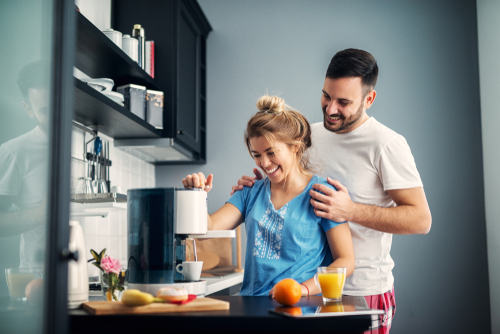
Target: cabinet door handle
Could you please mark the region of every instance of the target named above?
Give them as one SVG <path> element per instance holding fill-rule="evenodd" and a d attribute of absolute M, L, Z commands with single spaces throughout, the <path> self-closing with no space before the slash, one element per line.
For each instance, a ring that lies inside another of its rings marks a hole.
<path fill-rule="evenodd" d="M 178 134 L 181 135 L 183 135 L 183 131 L 181 128 L 179 131 L 178 129 Z"/>

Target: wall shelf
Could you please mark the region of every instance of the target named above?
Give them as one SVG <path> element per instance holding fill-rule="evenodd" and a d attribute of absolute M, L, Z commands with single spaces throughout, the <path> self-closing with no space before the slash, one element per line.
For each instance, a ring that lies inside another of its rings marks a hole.
<path fill-rule="evenodd" d="M 204 238 L 235 238 L 235 230 L 210 230 L 206 232 L 208 233 L 207 234 L 201 235 L 189 235 L 190 238 L 195 238 L 199 239 Z"/>
<path fill-rule="evenodd" d="M 83 72 L 93 78 L 112 78 L 115 82 L 115 87 L 122 85 L 131 83 L 145 86 L 149 89 L 160 90 L 155 80 L 150 76 L 134 61 L 86 18 L 81 13 L 77 13 L 77 49 L 75 63 L 75 67 Z M 132 32 L 124 32 L 126 35 Z"/>
<path fill-rule="evenodd" d="M 70 218 L 85 217 L 99 217 L 106 218 L 110 213 L 118 211 L 122 211 L 127 209 L 127 203 L 117 203 L 113 202 L 99 203 L 76 203 L 72 202 L 70 205 Z"/>
<path fill-rule="evenodd" d="M 83 82 L 75 78 L 75 109 L 74 120 L 86 126 L 91 127 L 97 125 L 97 130 L 113 138 L 160 138 L 163 132 L 156 128 L 107 97 Z"/>

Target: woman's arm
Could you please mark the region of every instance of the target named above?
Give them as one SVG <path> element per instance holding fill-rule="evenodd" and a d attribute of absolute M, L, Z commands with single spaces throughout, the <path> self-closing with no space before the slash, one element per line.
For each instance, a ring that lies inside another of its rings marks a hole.
<path fill-rule="evenodd" d="M 346 267 L 346 277 L 351 275 L 353 273 L 355 265 L 355 260 L 352 239 L 350 229 L 348 223 L 344 223 L 329 230 L 326 233 L 327 238 L 334 262 L 328 266 L 333 268 Z M 315 285 L 314 277 L 302 283 L 309 289 L 309 295 L 316 295 L 321 293 L 320 288 Z M 307 290 L 301 283 L 302 293 L 303 297 L 307 295 Z"/>
<path fill-rule="evenodd" d="M 207 226 L 208 230 L 231 230 L 240 225 L 243 221 L 243 216 L 239 210 L 232 204 L 226 203 L 224 206 L 211 215 L 207 214 Z M 206 179 L 203 173 L 200 172 L 186 176 L 182 181 L 185 188 L 202 188 L 208 193 L 212 189 L 213 179 L 213 174 L 210 174 Z"/>
<path fill-rule="evenodd" d="M 234 229 L 240 225 L 243 221 L 243 216 L 239 210 L 233 205 L 227 202 L 224 206 L 211 215 L 207 217 L 208 230 L 230 230 Z"/>

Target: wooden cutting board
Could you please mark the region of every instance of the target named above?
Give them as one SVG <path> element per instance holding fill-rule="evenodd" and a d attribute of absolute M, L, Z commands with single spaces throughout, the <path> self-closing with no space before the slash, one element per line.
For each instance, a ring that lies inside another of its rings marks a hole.
<path fill-rule="evenodd" d="M 148 305 L 133 307 L 127 306 L 120 302 L 112 302 L 100 301 L 83 303 L 83 308 L 88 312 L 94 315 L 108 315 L 131 314 L 155 314 L 162 313 L 183 312 L 204 311 L 225 310 L 229 310 L 229 302 L 208 298 L 198 298 L 184 305 L 178 305 L 167 303 L 153 303 Z"/>

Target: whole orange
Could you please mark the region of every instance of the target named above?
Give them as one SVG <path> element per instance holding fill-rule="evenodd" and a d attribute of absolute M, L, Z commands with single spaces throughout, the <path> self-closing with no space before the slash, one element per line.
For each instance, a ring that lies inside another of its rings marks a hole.
<path fill-rule="evenodd" d="M 274 292 L 274 297 L 279 303 L 287 306 L 291 306 L 295 304 L 300 300 L 301 296 L 301 288 L 299 283 L 293 279 L 287 278 L 282 280 L 275 285 Z"/>
<path fill-rule="evenodd" d="M 28 283 L 25 289 L 25 294 L 28 300 L 33 304 L 38 305 L 42 304 L 43 300 L 43 293 L 44 283 L 42 279 L 35 279 Z"/>

